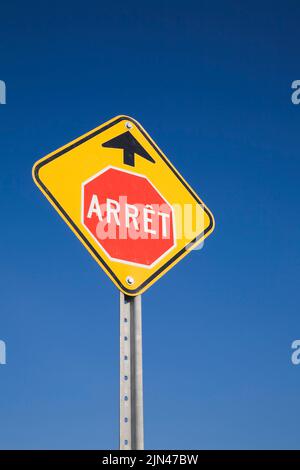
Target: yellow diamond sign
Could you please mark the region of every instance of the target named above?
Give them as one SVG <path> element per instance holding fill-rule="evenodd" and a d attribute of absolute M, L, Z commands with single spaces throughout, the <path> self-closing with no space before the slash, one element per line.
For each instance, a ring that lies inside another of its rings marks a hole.
<path fill-rule="evenodd" d="M 33 178 L 39 188 L 94 258 L 123 293 L 133 296 L 143 292 L 208 236 L 214 228 L 214 220 L 212 214 L 139 123 L 128 116 L 118 116 L 43 158 L 34 165 Z"/>

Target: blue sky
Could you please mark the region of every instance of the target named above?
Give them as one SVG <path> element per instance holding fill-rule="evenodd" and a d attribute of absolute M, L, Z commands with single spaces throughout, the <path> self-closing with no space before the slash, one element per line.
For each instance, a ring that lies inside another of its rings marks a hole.
<path fill-rule="evenodd" d="M 198 449 L 300 448 L 299 405 L 300 366 L 291 365 L 291 341 L 300 338 L 299 305 L 300 301 L 299 146 L 300 107 L 291 103 L 291 83 L 299 78 L 300 6 L 298 1 L 177 1 L 116 2 L 54 1 L 45 5 L 40 2 L 7 2 L 1 5 L 1 54 L 0 77 L 7 84 L 7 104 L 0 107 L 0 158 L 1 255 L 0 338 L 7 343 L 7 365 L 0 367 L 0 447 L 4 449 L 65 449 L 118 448 L 119 338 L 118 291 L 34 185 L 30 174 L 34 161 L 116 115 L 125 113 L 139 120 L 154 139 L 213 212 L 217 227 L 202 250 L 192 253 L 143 295 L 145 432 L 145 448 Z"/>

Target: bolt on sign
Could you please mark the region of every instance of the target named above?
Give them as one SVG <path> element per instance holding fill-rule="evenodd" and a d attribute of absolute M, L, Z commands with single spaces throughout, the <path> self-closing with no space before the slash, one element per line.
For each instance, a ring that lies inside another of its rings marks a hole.
<path fill-rule="evenodd" d="M 214 228 L 214 220 L 212 214 L 138 122 L 128 116 L 118 116 L 43 158 L 34 165 L 33 177 L 36 184 L 94 258 L 123 293 L 133 296 L 143 292 L 208 236 Z"/>

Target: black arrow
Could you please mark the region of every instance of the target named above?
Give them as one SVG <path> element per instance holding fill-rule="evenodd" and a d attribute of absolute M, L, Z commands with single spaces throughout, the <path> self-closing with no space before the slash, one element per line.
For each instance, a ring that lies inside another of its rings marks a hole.
<path fill-rule="evenodd" d="M 124 164 L 131 166 L 135 166 L 135 154 L 136 154 L 145 159 L 155 164 L 155 161 L 149 154 L 140 144 L 130 132 L 127 131 L 123 133 L 102 144 L 104 148 L 105 147 L 119 149 L 123 149 L 123 160 Z"/>

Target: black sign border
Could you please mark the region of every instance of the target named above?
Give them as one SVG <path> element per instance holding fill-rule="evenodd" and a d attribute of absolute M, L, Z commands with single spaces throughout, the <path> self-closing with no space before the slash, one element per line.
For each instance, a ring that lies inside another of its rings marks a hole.
<path fill-rule="evenodd" d="M 100 264 L 104 266 L 116 282 L 123 292 L 130 296 L 138 295 L 143 289 L 172 264 L 186 251 L 190 250 L 202 237 L 213 228 L 214 222 L 212 215 L 206 207 L 177 171 L 170 163 L 157 146 L 149 137 L 139 123 L 129 116 L 121 115 L 109 123 L 70 145 L 38 163 L 34 168 L 34 175 L 36 180 L 60 212 L 68 221 L 78 235 L 90 249 Z M 197 203 L 201 205 L 208 216 L 210 222 L 207 228 L 197 236 L 170 259 L 141 284 L 135 289 L 131 290 L 124 286 L 115 274 L 91 244 L 79 228 L 59 203 L 41 180 L 39 176 L 40 169 L 45 165 L 80 145 L 123 120 L 131 122 L 135 125 L 154 149 L 196 201 Z"/>

